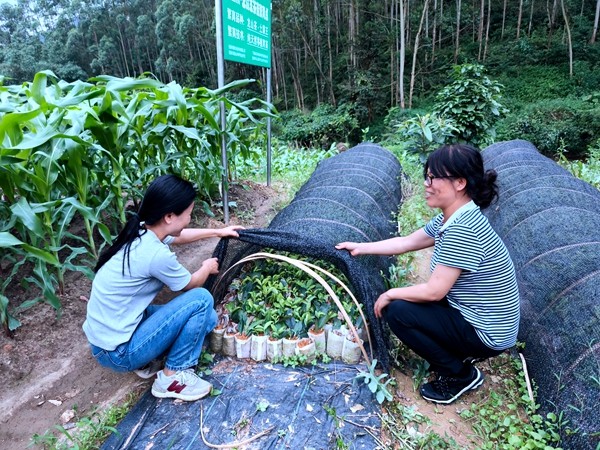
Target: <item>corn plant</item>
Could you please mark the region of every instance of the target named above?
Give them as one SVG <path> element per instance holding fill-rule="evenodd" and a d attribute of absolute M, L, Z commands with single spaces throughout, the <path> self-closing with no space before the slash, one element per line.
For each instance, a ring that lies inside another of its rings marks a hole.
<path fill-rule="evenodd" d="M 101 76 L 82 82 L 68 83 L 58 79 L 50 70 L 37 73 L 33 81 L 19 86 L 0 86 L 0 193 L 3 201 L 0 210 L 0 230 L 13 259 L 11 272 L 29 262 L 32 274 L 23 280 L 38 286 L 43 295 L 34 301 L 47 301 L 58 310 L 66 271 L 80 271 L 91 277 L 90 261 L 96 258 L 100 247 L 110 242 L 126 218 L 127 205 L 136 206 L 150 181 L 162 173 L 173 173 L 196 182 L 201 198 L 207 209 L 222 180 L 221 139 L 225 134 L 231 161 L 238 154 L 246 154 L 264 128 L 261 119 L 272 113 L 269 105 L 256 99 L 238 103 L 228 100 L 229 90 L 249 84 L 254 80 L 239 80 L 217 90 L 183 87 L 175 83 L 164 84 L 147 76 L 136 79 Z M 226 105 L 227 123 L 225 131 L 220 129 L 220 102 Z M 84 225 L 84 232 L 74 231 L 72 222 L 77 219 Z M 8 325 L 7 307 L 1 307 L 3 325 Z M 7 293 L 8 283 L 4 280 L 1 294 Z M 43 258 L 32 249 L 42 249 Z"/>

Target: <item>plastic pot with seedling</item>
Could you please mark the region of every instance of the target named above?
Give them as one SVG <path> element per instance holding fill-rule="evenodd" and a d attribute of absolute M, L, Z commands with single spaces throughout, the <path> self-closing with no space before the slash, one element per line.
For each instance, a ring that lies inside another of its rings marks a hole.
<path fill-rule="evenodd" d="M 292 317 L 286 320 L 287 330 L 286 336 L 284 336 L 282 344 L 283 346 L 283 356 L 291 356 L 295 355 L 295 351 L 296 345 L 298 341 L 304 332 L 304 327 L 301 321 L 300 321 Z"/>
<path fill-rule="evenodd" d="M 309 328 L 308 332 L 308 336 L 312 338 L 315 343 L 316 352 L 325 353 L 326 349 L 326 339 L 325 326 L 327 322 L 328 316 L 328 312 L 330 309 L 329 305 L 323 304 L 315 311 L 314 318 L 314 324 Z"/>
<path fill-rule="evenodd" d="M 331 358 L 336 359 L 340 359 L 342 355 L 343 348 L 346 335 L 348 331 L 345 325 L 340 325 L 339 328 L 334 328 L 329 331 L 327 338 L 327 353 Z"/>
<path fill-rule="evenodd" d="M 311 362 L 315 359 L 316 355 L 316 350 L 315 343 L 312 338 L 308 337 L 299 339 L 297 342 L 294 353 L 299 356 L 302 356 L 306 358 L 306 362 Z"/>
<path fill-rule="evenodd" d="M 286 325 L 282 323 L 272 323 L 269 329 L 269 336 L 267 340 L 267 360 L 272 361 L 276 359 L 281 357 L 283 353 L 283 338 L 286 334 L 288 329 Z"/>
<path fill-rule="evenodd" d="M 212 331 L 209 336 L 209 348 L 212 353 L 222 353 L 223 338 L 227 325 L 229 321 L 229 316 L 226 314 L 224 314 L 219 317 L 218 322 L 216 326 Z"/>
<path fill-rule="evenodd" d="M 237 358 L 242 359 L 249 358 L 250 356 L 251 342 L 249 334 L 251 330 L 251 325 L 252 319 L 247 316 L 245 312 L 241 311 L 239 315 L 238 324 L 238 333 L 234 336 L 235 342 L 236 354 Z"/>
<path fill-rule="evenodd" d="M 251 359 L 258 361 L 264 361 L 267 356 L 267 336 L 265 333 L 266 329 L 265 328 L 266 324 L 262 321 L 255 318 L 251 325 L 252 325 L 252 330 L 250 354 Z"/>
<path fill-rule="evenodd" d="M 227 326 L 225 332 L 223 336 L 222 347 L 221 351 L 223 355 L 231 357 L 235 357 L 236 355 L 235 336 L 238 332 L 236 323 L 230 321 Z"/>

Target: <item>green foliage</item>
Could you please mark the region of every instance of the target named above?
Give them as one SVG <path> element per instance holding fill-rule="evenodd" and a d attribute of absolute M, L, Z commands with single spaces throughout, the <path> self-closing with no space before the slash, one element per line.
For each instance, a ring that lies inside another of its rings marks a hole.
<path fill-rule="evenodd" d="M 389 435 L 394 444 L 394 448 L 400 448 L 406 450 L 435 449 L 462 449 L 465 447 L 460 446 L 451 438 L 441 436 L 429 429 L 433 422 L 428 417 L 419 412 L 416 405 L 406 406 L 399 402 L 387 405 L 388 413 L 382 416 L 382 426 Z"/>
<path fill-rule="evenodd" d="M 338 153 L 333 144 L 328 150 L 297 148 L 286 145 L 280 145 L 275 139 L 272 153 L 271 174 L 272 178 L 291 185 L 291 195 L 303 185 L 310 176 L 319 162 Z M 237 178 L 247 178 L 261 181 L 266 179 L 266 163 L 267 157 L 265 148 L 260 148 L 253 146 L 245 156 L 240 154 L 235 155 L 235 166 L 237 170 Z"/>
<path fill-rule="evenodd" d="M 372 363 L 368 368 L 368 372 L 359 371 L 355 378 L 356 383 L 364 382 L 372 393 L 374 394 L 378 403 L 381 404 L 385 401 L 391 401 L 393 397 L 392 393 L 389 391 L 388 386 L 395 386 L 395 380 L 391 377 L 385 381 L 382 381 L 390 376 L 386 373 L 376 374 L 375 369 L 377 363 L 377 359 L 373 359 Z"/>
<path fill-rule="evenodd" d="M 562 66 L 534 65 L 525 65 L 521 64 L 507 67 L 506 71 L 498 75 L 498 79 L 504 86 L 503 93 L 508 102 L 510 98 L 511 105 L 511 109 L 517 113 L 520 113 L 520 107 L 528 104 L 551 99 L 562 98 L 575 93 L 576 86 L 569 77 L 568 70 Z"/>
<path fill-rule="evenodd" d="M 348 142 L 352 133 L 360 130 L 358 121 L 352 114 L 350 105 L 346 104 L 336 108 L 327 104 L 320 104 L 309 115 L 299 110 L 293 110 L 282 114 L 280 128 L 278 135 L 283 141 L 295 143 L 297 147 L 329 148 L 335 142 Z"/>
<path fill-rule="evenodd" d="M 509 364 L 504 363 L 509 356 L 497 357 L 492 360 L 502 375 L 501 388 L 490 391 L 488 397 L 482 402 L 473 404 L 461 413 L 462 417 L 472 422 L 473 429 L 482 439 L 481 449 L 501 449 L 506 450 L 529 449 L 557 449 L 560 442 L 559 429 L 564 425 L 560 417 L 550 412 L 544 417 L 536 413 L 539 406 L 532 402 L 529 397 L 520 360 L 516 358 L 510 359 Z M 526 418 L 522 416 L 522 408 L 527 412 Z"/>
<path fill-rule="evenodd" d="M 300 269 L 277 260 L 261 259 L 245 265 L 238 281 L 231 284 L 226 307 L 233 322 L 244 324 L 244 329 L 248 330 L 246 323 L 250 322 L 250 331 L 257 329 L 276 338 L 283 337 L 306 337 L 310 327 L 321 328 L 328 322 L 340 322 L 337 307 L 326 290 L 312 277 Z M 359 319 L 358 307 L 338 284 L 328 279 L 328 284 L 338 297 L 353 322 L 357 323 Z M 333 274 L 348 287 L 348 281 L 332 264 L 297 255 L 287 255 L 294 258 L 313 263 Z"/>
<path fill-rule="evenodd" d="M 502 85 L 488 77 L 483 66 L 474 64 L 465 64 L 455 67 L 452 76 L 453 81 L 437 93 L 433 112 L 453 123 L 459 131 L 454 133 L 454 137 L 460 141 L 482 147 L 493 142 L 495 135 L 494 125 L 507 111 L 500 102 Z"/>
<path fill-rule="evenodd" d="M 502 140 L 517 139 L 524 139 L 533 143 L 543 155 L 554 157 L 563 145 L 569 159 L 582 159 L 586 157 L 588 147 L 595 142 L 600 134 L 600 105 L 596 104 L 593 96 L 589 96 L 584 99 L 566 99 L 544 100 L 534 103 L 525 105 L 516 112 L 508 116 L 498 127 L 498 139 Z"/>
<path fill-rule="evenodd" d="M 88 415 L 80 417 L 77 420 L 75 429 L 68 430 L 62 426 L 58 425 L 54 425 L 54 430 L 48 430 L 42 435 L 35 433 L 32 438 L 31 444 L 45 449 L 60 450 L 72 449 L 85 450 L 91 450 L 99 448 L 108 436 L 116 431 L 115 427 L 127 413 L 133 404 L 133 397 L 130 397 L 126 402 L 120 405 L 113 405 L 103 411 L 99 411 L 95 409 Z M 60 432 L 60 437 L 56 436 L 55 432 Z M 72 408 L 77 412 L 77 407 Z"/>
<path fill-rule="evenodd" d="M 587 182 L 600 189 L 600 140 L 599 138 L 594 146 L 589 147 L 587 159 L 583 161 L 581 160 L 570 160 L 566 157 L 563 147 L 560 148 L 557 156 L 559 164 L 571 172 L 574 176 Z"/>
<path fill-rule="evenodd" d="M 426 161 L 429 154 L 440 146 L 447 143 L 460 131 L 455 125 L 452 119 L 448 119 L 434 114 L 427 114 L 423 115 L 418 115 L 402 122 L 396 126 L 400 138 L 406 142 L 409 150 L 418 155 L 422 164 Z"/>
<path fill-rule="evenodd" d="M 267 105 L 256 99 L 237 103 L 227 99 L 227 92 L 253 82 L 244 79 L 214 91 L 205 88 L 185 89 L 175 83 L 163 84 L 151 78 L 119 78 L 101 75 L 87 83 L 61 81 L 50 70 L 36 73 L 33 81 L 17 86 L 0 86 L 0 188 L 4 200 L 0 209 L 0 247 L 9 249 L 14 264 L 7 269 L 9 282 L 16 280 L 15 266 L 32 267 L 29 275 L 19 277 L 27 285 L 37 287 L 41 295 L 19 306 L 26 307 L 38 301 L 49 302 L 58 312 L 66 271 L 79 271 L 91 278 L 90 261 L 98 255 L 97 238 L 102 246 L 112 240 L 110 229 L 117 230 L 119 222 L 125 222 L 126 203 L 136 204 L 148 183 L 159 174 L 174 173 L 196 181 L 202 200 L 206 203 L 218 190 L 222 175 L 220 142 L 224 134 L 231 157 L 237 154 L 246 155 L 250 146 L 264 128 L 259 119 L 271 114 Z M 225 103 L 227 116 L 226 129 L 221 131 L 219 119 L 221 101 Z M 5 307 L 0 305 L 4 327 L 14 327 Z M 83 224 L 85 238 L 72 229 L 79 223 Z M 9 284 L 4 280 L 0 294 L 4 296 Z"/>

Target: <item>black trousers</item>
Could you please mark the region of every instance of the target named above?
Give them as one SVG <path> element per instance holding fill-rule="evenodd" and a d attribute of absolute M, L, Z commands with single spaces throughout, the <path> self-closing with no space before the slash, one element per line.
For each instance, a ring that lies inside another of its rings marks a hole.
<path fill-rule="evenodd" d="M 467 376 L 470 370 L 469 364 L 463 362 L 467 357 L 480 358 L 486 358 L 499 355 L 502 351 L 492 349 L 486 346 L 477 335 L 474 328 L 463 317 L 459 311 L 449 306 L 446 299 L 438 302 L 418 303 L 409 302 L 404 300 L 396 300 L 389 304 L 384 311 L 384 317 L 391 329 L 401 341 L 421 357 L 429 362 L 431 370 L 443 376 L 461 377 Z"/>

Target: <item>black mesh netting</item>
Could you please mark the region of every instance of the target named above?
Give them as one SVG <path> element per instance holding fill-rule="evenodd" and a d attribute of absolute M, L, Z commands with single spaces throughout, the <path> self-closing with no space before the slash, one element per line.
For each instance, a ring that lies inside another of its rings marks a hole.
<path fill-rule="evenodd" d="M 208 280 L 207 286 L 214 295 L 216 305 L 222 301 L 232 280 L 240 273 L 241 264 L 227 272 L 230 267 L 245 256 L 260 251 L 290 252 L 331 262 L 346 275 L 358 300 L 363 304 L 379 361 L 386 367 L 388 363 L 387 347 L 380 321 L 374 319 L 373 305 L 378 296 L 386 289 L 381 273 L 387 274 L 389 266 L 394 262 L 393 258 L 372 256 L 351 257 L 348 252 L 335 249 L 335 244 L 345 241 L 365 242 L 391 238 L 398 229 L 393 218 L 401 202 L 401 166 L 393 154 L 376 144 L 364 143 L 349 150 L 322 161 L 288 206 L 278 213 L 266 229 L 241 230 L 239 239 L 222 239 L 213 253 L 220 260 L 220 275 Z"/>
<path fill-rule="evenodd" d="M 563 438 L 567 448 L 596 448 L 600 439 L 600 312 L 600 190 L 574 177 L 551 160 L 541 155 L 531 143 L 518 140 L 493 144 L 482 152 L 486 168 L 498 171 L 499 201 L 484 211 L 493 227 L 506 244 L 515 263 L 521 297 L 521 318 L 519 340 L 526 343 L 524 352 L 530 373 L 538 387 L 538 398 L 543 411 L 563 412 L 570 428 L 578 431 L 574 434 L 564 433 Z"/>

